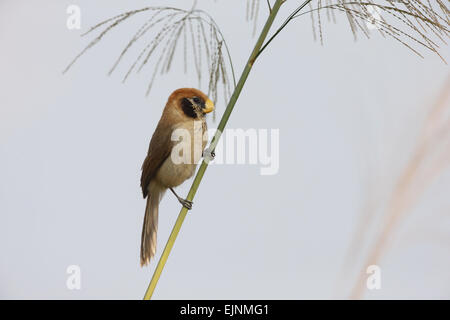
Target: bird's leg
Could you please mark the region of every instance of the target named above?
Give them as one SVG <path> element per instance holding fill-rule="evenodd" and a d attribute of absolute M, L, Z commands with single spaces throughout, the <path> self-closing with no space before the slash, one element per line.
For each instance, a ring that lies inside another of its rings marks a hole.
<path fill-rule="evenodd" d="M 206 162 L 207 163 L 208 163 L 213 160 L 214 160 L 215 156 L 215 152 L 210 150 L 209 148 L 205 148 L 207 149 L 203 150 L 202 155 L 204 158 Z"/>
<path fill-rule="evenodd" d="M 179 202 L 183 205 L 183 207 L 187 208 L 187 209 L 191 211 L 193 202 L 186 199 L 184 199 L 177 195 L 177 193 L 172 189 L 174 188 L 169 188 L 172 192 L 177 198 Z"/>

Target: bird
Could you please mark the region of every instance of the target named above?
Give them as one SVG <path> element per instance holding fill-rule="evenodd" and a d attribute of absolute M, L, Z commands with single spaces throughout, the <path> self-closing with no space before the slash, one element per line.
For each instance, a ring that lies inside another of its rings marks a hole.
<path fill-rule="evenodd" d="M 206 114 L 214 110 L 214 103 L 202 91 L 192 88 L 181 88 L 176 90 L 170 95 L 164 108 L 160 119 L 150 141 L 147 155 L 143 163 L 140 183 L 144 199 L 147 199 L 143 223 L 141 239 L 140 261 L 141 267 L 147 265 L 156 253 L 159 207 L 160 202 L 167 189 L 171 190 L 180 203 L 189 210 L 192 208 L 192 202 L 179 196 L 173 188 L 179 186 L 186 180 L 192 177 L 196 169 L 197 164 L 204 152 L 207 140 Z M 209 156 L 213 157 L 213 152 Z"/>

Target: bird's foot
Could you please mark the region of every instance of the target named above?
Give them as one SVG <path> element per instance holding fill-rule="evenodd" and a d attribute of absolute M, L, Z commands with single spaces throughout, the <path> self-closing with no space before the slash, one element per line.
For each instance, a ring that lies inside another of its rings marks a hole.
<path fill-rule="evenodd" d="M 214 160 L 215 156 L 215 152 L 210 150 L 211 149 L 207 148 L 203 151 L 203 154 L 202 154 L 206 162 L 207 163 L 208 163 Z"/>
<path fill-rule="evenodd" d="M 192 208 L 193 202 L 186 199 L 184 199 L 180 197 L 179 199 L 178 197 L 178 200 L 183 206 L 184 207 L 189 210 L 193 209 Z"/>

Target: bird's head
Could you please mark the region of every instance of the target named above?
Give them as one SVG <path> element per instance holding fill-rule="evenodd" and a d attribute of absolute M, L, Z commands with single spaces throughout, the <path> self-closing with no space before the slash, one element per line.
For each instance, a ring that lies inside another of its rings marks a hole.
<path fill-rule="evenodd" d="M 192 88 L 183 88 L 177 90 L 173 92 L 169 98 L 169 102 L 172 102 L 175 107 L 182 111 L 185 116 L 195 119 L 206 116 L 204 115 L 214 110 L 214 103 L 204 93 L 199 90 Z"/>

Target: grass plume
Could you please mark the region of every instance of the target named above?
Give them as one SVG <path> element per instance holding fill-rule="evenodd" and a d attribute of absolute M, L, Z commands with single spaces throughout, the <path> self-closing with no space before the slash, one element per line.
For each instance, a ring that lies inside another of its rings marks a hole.
<path fill-rule="evenodd" d="M 167 7 L 146 7 L 141 9 L 126 12 L 105 20 L 95 25 L 81 36 L 87 36 L 95 32 L 99 33 L 87 45 L 70 63 L 62 73 L 66 73 L 86 52 L 97 44 L 109 33 L 131 18 L 139 14 L 147 14 L 148 16 L 144 23 L 139 27 L 119 54 L 108 73 L 108 76 L 112 74 L 123 60 L 132 47 L 141 42 L 143 46 L 139 53 L 132 61 L 123 77 L 123 83 L 127 80 L 131 74 L 141 72 L 153 58 L 154 62 L 146 93 L 149 94 L 157 76 L 168 73 L 171 69 L 172 64 L 178 48 L 181 47 L 184 63 L 184 72 L 188 71 L 188 61 L 193 61 L 194 70 L 201 88 L 202 76 L 206 65 L 208 75 L 207 79 L 208 93 L 216 103 L 220 85 L 225 101 L 230 97 L 231 87 L 235 85 L 235 76 L 230 53 L 225 40 L 219 28 L 213 18 L 206 12 L 193 8 L 189 10 Z M 151 39 L 147 40 L 144 36 L 151 33 Z"/>
<path fill-rule="evenodd" d="M 294 19 L 310 13 L 313 23 L 313 37 L 317 39 L 316 30 L 318 30 L 320 40 L 323 44 L 323 21 L 320 14 L 325 9 L 329 20 L 335 21 L 334 11 L 340 12 L 346 16 L 351 31 L 356 41 L 360 32 L 366 38 L 371 38 L 371 30 L 380 34 L 384 37 L 394 39 L 419 56 L 423 57 L 418 48 L 424 48 L 433 52 L 446 62 L 439 52 L 440 47 L 439 43 L 446 45 L 449 34 L 449 10 L 442 0 L 436 0 L 434 4 L 429 1 L 407 0 L 365 0 L 355 1 L 333 0 L 313 0 L 309 1 L 310 10 L 294 15 Z M 315 19 L 313 12 L 318 13 Z"/>

